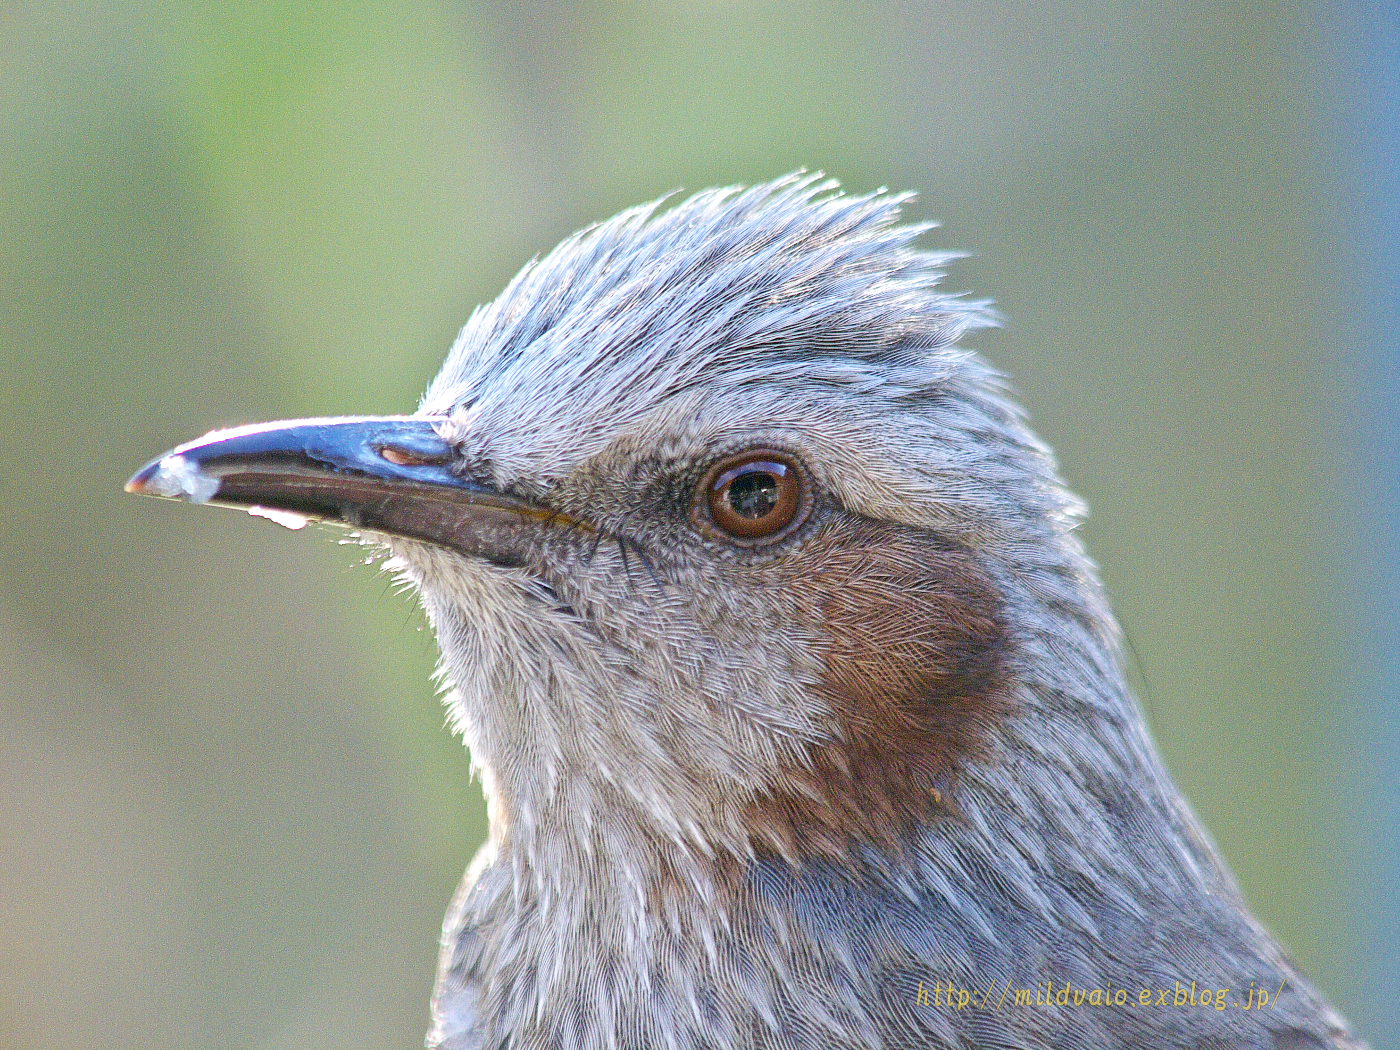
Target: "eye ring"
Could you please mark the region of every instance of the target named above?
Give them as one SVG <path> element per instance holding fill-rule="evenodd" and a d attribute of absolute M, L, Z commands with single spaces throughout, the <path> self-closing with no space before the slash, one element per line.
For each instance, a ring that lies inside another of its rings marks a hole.
<path fill-rule="evenodd" d="M 794 532 L 806 519 L 812 507 L 811 486 L 806 472 L 792 454 L 769 448 L 754 448 L 723 457 L 710 466 L 698 485 L 694 496 L 693 517 L 707 531 L 728 542 L 746 546 L 761 546 L 777 542 Z"/>

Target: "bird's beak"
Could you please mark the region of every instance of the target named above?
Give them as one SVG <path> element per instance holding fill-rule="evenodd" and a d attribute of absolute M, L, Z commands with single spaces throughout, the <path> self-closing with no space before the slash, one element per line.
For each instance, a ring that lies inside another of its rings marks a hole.
<path fill-rule="evenodd" d="M 423 540 L 500 562 L 514 562 L 527 533 L 538 533 L 541 523 L 582 524 L 544 508 L 504 494 L 452 470 L 458 456 L 439 432 L 442 419 L 402 417 L 361 417 L 285 421 L 217 431 L 179 447 L 143 467 L 126 484 L 127 491 L 146 495 L 242 508 L 294 527 L 321 521 Z"/>

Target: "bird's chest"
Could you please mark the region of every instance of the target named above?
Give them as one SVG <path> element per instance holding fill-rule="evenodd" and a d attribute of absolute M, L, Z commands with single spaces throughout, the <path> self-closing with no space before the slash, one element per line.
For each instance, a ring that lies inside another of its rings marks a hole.
<path fill-rule="evenodd" d="M 503 871 L 487 868 L 465 889 L 447 921 L 429 1045 L 444 1050 L 554 1050 L 561 1047 L 651 1050 L 743 1047 L 791 1049 L 880 1046 L 874 1038 L 880 993 L 851 947 L 818 937 L 789 911 L 751 893 L 727 901 L 654 893 L 629 898 L 616 884 L 567 894 L 522 896 L 522 887 Z"/>

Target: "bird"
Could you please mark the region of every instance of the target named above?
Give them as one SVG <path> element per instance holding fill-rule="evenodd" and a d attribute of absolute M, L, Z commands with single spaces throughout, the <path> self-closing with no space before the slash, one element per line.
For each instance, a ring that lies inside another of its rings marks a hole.
<path fill-rule="evenodd" d="M 754 185 L 667 196 L 581 230 L 526 265 L 495 300 L 473 311 L 413 414 L 292 420 L 213 432 L 153 460 L 127 483 L 134 492 L 349 528 L 415 590 L 438 641 L 449 721 L 465 740 L 487 799 L 490 831 L 446 914 L 427 1045 L 438 1050 L 865 1050 L 1149 1048 L 1365 1048 L 1247 907 L 1230 871 L 1162 764 L 1125 677 L 1121 635 L 1076 527 L 1086 515 L 1001 376 L 964 341 L 1000 321 L 991 303 L 942 290 L 951 255 L 922 246 L 931 225 L 906 220 L 909 193 L 851 193 L 823 174 L 801 172 Z"/>

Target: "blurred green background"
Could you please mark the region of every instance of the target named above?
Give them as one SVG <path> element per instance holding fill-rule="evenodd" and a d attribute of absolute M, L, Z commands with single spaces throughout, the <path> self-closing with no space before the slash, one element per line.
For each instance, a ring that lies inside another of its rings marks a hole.
<path fill-rule="evenodd" d="M 1371 657 L 1355 639 L 1356 541 L 1347 416 L 1362 377 L 1336 348 L 1350 263 L 1336 230 L 1346 191 L 1326 157 L 1349 37 L 1326 12 L 1300 3 L 927 2 L 458 3 L 186 4 L 93 1 L 7 4 L 0 20 L 0 1046 L 28 1048 L 380 1047 L 420 1045 L 441 912 L 484 828 L 478 789 L 429 683 L 435 648 L 413 604 L 331 532 L 288 533 L 262 520 L 123 496 L 120 483 L 148 457 L 215 426 L 288 416 L 410 411 L 472 304 L 492 296 L 520 264 L 581 224 L 661 193 L 821 167 L 860 191 L 883 184 L 922 192 L 912 214 L 944 223 L 929 243 L 971 251 L 948 285 L 997 299 L 1009 323 L 975 341 L 1008 374 L 1094 514 L 1085 531 L 1133 644 L 1135 675 L 1166 758 L 1235 867 L 1255 908 L 1342 1009 L 1364 1025 L 1382 1014 L 1374 962 L 1365 951 L 1366 852 L 1397 832 L 1367 821 L 1367 799 L 1395 789 L 1367 773 L 1357 692 Z"/>

